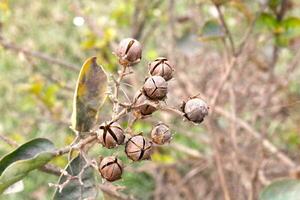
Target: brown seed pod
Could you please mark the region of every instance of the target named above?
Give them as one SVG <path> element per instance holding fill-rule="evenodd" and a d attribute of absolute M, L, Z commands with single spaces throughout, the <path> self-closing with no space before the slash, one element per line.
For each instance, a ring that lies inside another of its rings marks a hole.
<path fill-rule="evenodd" d="M 148 104 L 146 104 L 146 101 L 148 101 L 147 97 L 141 92 L 140 91 L 135 95 L 134 100 L 134 105 L 137 106 L 138 106 L 135 110 L 139 112 L 140 114 L 145 116 L 146 115 L 150 115 L 157 110 L 156 108 Z"/>
<path fill-rule="evenodd" d="M 140 135 L 138 135 L 131 137 L 127 142 L 125 148 L 125 152 L 126 154 L 131 160 L 136 161 L 150 159 L 152 152 L 152 142 L 147 140 L 147 139 Z"/>
<path fill-rule="evenodd" d="M 189 120 L 196 123 L 201 123 L 204 119 L 207 114 L 208 116 L 208 110 L 209 108 L 207 104 L 202 99 L 196 98 L 195 98 L 188 100 L 189 101 L 183 103 L 182 107 L 182 111 L 185 113 L 185 117 Z"/>
<path fill-rule="evenodd" d="M 151 134 L 152 141 L 157 144 L 162 145 L 166 143 L 170 142 L 171 138 L 172 140 L 172 135 L 170 130 L 168 126 L 167 125 L 163 123 L 159 123 L 152 129 Z"/>
<path fill-rule="evenodd" d="M 165 98 L 166 97 L 168 84 L 165 80 L 165 79 L 160 76 L 149 76 L 151 77 L 147 78 L 145 82 L 143 87 L 143 91 L 146 96 L 152 100 L 161 100 Z"/>
<path fill-rule="evenodd" d="M 150 75 L 155 76 L 160 76 L 164 78 L 167 81 L 171 79 L 172 79 L 174 70 L 173 66 L 170 63 L 167 59 L 163 57 L 160 57 L 153 61 L 154 62 L 149 63 L 148 67 Z"/>
<path fill-rule="evenodd" d="M 120 125 L 116 122 L 113 122 L 113 123 L 101 125 L 97 131 L 99 143 L 100 142 L 104 147 L 109 148 L 113 148 L 119 145 L 123 144 L 125 137 L 124 132 Z"/>
<path fill-rule="evenodd" d="M 120 179 L 123 171 L 123 166 L 121 160 L 114 156 L 110 156 L 102 159 L 99 165 L 98 169 L 102 177 L 108 181 L 114 181 Z"/>
<path fill-rule="evenodd" d="M 120 64 L 125 65 L 133 65 L 137 63 L 141 60 L 142 52 L 142 47 L 140 43 L 136 40 L 132 38 L 128 38 L 121 40 L 116 51 L 116 55 L 120 58 L 119 59 Z"/>

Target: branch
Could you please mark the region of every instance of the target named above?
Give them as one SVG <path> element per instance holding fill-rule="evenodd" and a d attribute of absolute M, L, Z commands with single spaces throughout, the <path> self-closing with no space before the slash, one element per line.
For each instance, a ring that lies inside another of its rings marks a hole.
<path fill-rule="evenodd" d="M 229 64 L 226 68 L 225 74 L 223 75 L 217 88 L 215 91 L 215 92 L 210 103 L 211 114 L 212 113 L 214 112 L 214 108 L 217 102 L 219 96 L 225 84 L 229 78 L 235 64 L 236 64 L 237 58 L 233 56 Z"/>
<path fill-rule="evenodd" d="M 0 139 L 10 146 L 15 148 L 19 146 L 15 141 L 1 134 L 0 135 Z"/>
<path fill-rule="evenodd" d="M 39 169 L 40 171 L 50 174 L 57 176 L 60 176 L 61 175 L 61 171 L 60 168 L 54 165 L 50 164 L 47 164 L 45 165 Z"/>
<path fill-rule="evenodd" d="M 113 110 L 114 113 L 117 113 L 119 108 L 119 103 L 118 99 L 119 95 L 119 91 L 121 82 L 126 75 L 130 74 L 131 73 L 126 73 L 126 69 L 129 67 L 125 66 L 122 65 L 122 71 L 120 72 L 119 73 L 118 79 L 116 81 L 114 78 L 115 85 L 113 97 L 114 101 Z"/>
<path fill-rule="evenodd" d="M 80 70 L 74 65 L 59 59 L 53 57 L 41 52 L 35 51 L 34 51 L 17 46 L 16 45 L 5 40 L 0 36 L 0 45 L 4 47 L 6 49 L 11 50 L 18 53 L 22 53 L 28 56 L 35 57 L 46 61 L 50 63 L 56 64 L 64 67 L 72 71 L 77 72 Z"/>
<path fill-rule="evenodd" d="M 218 4 L 214 3 L 215 7 L 216 8 L 218 13 L 219 19 L 224 29 L 228 39 L 229 39 L 230 46 L 232 55 L 235 55 L 235 47 L 233 39 L 231 32 L 230 32 L 226 22 L 223 14 L 220 7 L 220 4 Z"/>
<path fill-rule="evenodd" d="M 98 186 L 102 191 L 110 196 L 114 197 L 115 199 L 122 200 L 133 200 L 136 198 L 130 197 L 122 193 L 118 192 L 117 191 L 116 189 L 112 189 L 111 185 L 112 186 L 114 185 L 100 184 Z"/>
<path fill-rule="evenodd" d="M 71 180 L 78 179 L 78 181 L 82 184 L 83 184 L 82 179 L 82 174 L 83 174 L 85 169 L 90 166 L 95 167 L 93 163 L 89 163 L 84 166 L 83 167 L 77 176 L 73 176 L 63 169 L 59 168 L 55 166 L 50 165 L 46 165 L 42 168 L 45 168 L 45 170 L 40 170 L 46 173 L 53 174 L 57 176 L 67 176 L 67 179 L 61 184 L 57 184 L 49 183 L 49 186 L 58 188 L 61 193 L 62 190 Z M 113 185 L 101 184 L 97 186 L 105 193 L 118 199 L 123 200 L 134 200 L 134 198 L 130 197 L 129 197 L 126 195 L 117 191 L 116 188 L 112 188 Z"/>
<path fill-rule="evenodd" d="M 281 161 L 291 168 L 295 168 L 297 166 L 295 162 L 285 154 L 282 152 L 268 140 L 262 137 L 262 134 L 257 131 L 249 124 L 243 120 L 239 118 L 235 117 L 234 118 L 231 114 L 219 107 L 216 107 L 215 111 L 219 114 L 232 121 L 237 124 L 241 127 L 249 132 L 253 137 L 262 142 L 263 147 L 271 153 L 273 154 Z"/>

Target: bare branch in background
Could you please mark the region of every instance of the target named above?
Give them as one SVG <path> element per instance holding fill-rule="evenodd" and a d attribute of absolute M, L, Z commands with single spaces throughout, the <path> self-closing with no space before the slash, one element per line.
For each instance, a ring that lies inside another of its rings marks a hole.
<path fill-rule="evenodd" d="M 77 72 L 79 71 L 79 68 L 72 64 L 66 62 L 60 59 L 55 58 L 44 53 L 36 51 L 34 51 L 20 47 L 12 43 L 7 41 L 2 37 L 0 37 L 0 45 L 4 47 L 6 49 L 11 50 L 18 53 L 22 53 L 28 56 L 35 57 L 39 59 L 45 60 L 47 62 L 55 64 L 60 65 L 72 71 Z"/>

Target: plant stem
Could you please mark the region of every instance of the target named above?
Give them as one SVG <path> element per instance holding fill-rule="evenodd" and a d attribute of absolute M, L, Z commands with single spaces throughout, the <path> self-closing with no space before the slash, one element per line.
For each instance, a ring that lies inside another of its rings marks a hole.
<path fill-rule="evenodd" d="M 113 97 L 115 101 L 114 102 L 113 111 L 115 115 L 118 112 L 119 108 L 119 101 L 118 99 L 119 95 L 119 91 L 121 82 L 126 74 L 127 65 L 126 67 L 126 65 L 122 65 L 122 70 L 119 74 L 119 76 L 117 80 L 115 80 L 115 86 L 114 93 Z"/>

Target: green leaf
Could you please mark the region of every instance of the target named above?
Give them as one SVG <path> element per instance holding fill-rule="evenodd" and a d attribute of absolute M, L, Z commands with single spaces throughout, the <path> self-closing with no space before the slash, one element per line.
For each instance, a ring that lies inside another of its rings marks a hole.
<path fill-rule="evenodd" d="M 44 165 L 48 162 L 55 156 L 53 152 L 55 148 L 52 142 L 47 139 L 43 138 L 38 138 L 30 141 L 22 145 L 12 152 L 4 156 L 0 161 L 0 194 L 7 188 L 11 185 L 15 183 L 23 178 L 31 171 L 35 169 L 39 168 Z"/>
<path fill-rule="evenodd" d="M 53 200 L 66 200 L 93 199 L 97 196 L 97 192 L 95 179 L 94 172 L 92 167 L 86 167 L 82 175 L 82 179 L 83 185 L 81 185 L 78 179 L 74 179 L 69 182 L 63 189 L 60 193 L 57 189 L 55 192 Z M 83 158 L 79 155 L 71 161 L 71 162 L 67 167 L 66 171 L 71 175 L 73 176 L 77 176 L 79 174 L 86 163 Z M 66 176 L 61 176 L 59 182 L 60 185 L 66 181 Z"/>
<path fill-rule="evenodd" d="M 300 18 L 294 17 L 289 17 L 285 19 L 281 22 L 281 23 L 285 30 L 285 34 L 287 38 L 288 37 L 291 38 L 296 37 L 300 35 Z"/>
<path fill-rule="evenodd" d="M 285 179 L 283 180 L 275 181 L 264 189 L 260 195 L 259 200 L 300 200 L 300 182 L 299 180 Z"/>
<path fill-rule="evenodd" d="M 262 13 L 258 18 L 256 24 L 257 28 L 262 29 L 266 29 L 270 31 L 273 31 L 276 27 L 278 24 L 277 20 L 276 20 L 275 16 L 269 13 Z"/>
<path fill-rule="evenodd" d="M 278 33 L 275 41 L 277 45 L 282 47 L 287 46 L 288 46 L 291 40 L 292 39 L 300 36 L 300 19 L 292 16 L 293 17 L 289 17 L 280 22 L 274 31 L 274 33 Z"/>
<path fill-rule="evenodd" d="M 276 8 L 281 4 L 282 0 L 268 0 L 268 4 L 269 8 L 275 11 L 276 11 Z"/>
<path fill-rule="evenodd" d="M 83 65 L 80 72 L 77 83 L 74 98 L 73 104 L 72 123 L 72 128 L 80 132 L 88 132 L 94 125 L 97 120 L 98 113 L 106 98 L 107 94 L 107 86 L 108 88 L 107 76 L 105 72 L 102 67 L 98 65 L 96 61 L 96 57 L 92 57 L 87 59 Z"/>
<path fill-rule="evenodd" d="M 200 38 L 200 40 L 214 40 L 225 36 L 224 31 L 222 27 L 218 22 L 219 21 L 213 20 L 208 20 L 204 25 L 202 28 Z"/>

